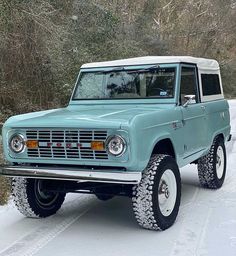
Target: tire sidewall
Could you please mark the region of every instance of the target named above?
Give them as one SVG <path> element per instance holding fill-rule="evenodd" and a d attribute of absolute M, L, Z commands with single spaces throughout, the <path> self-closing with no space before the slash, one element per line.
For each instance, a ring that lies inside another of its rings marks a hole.
<path fill-rule="evenodd" d="M 157 171 L 154 179 L 153 192 L 152 200 L 154 215 L 158 217 L 157 218 L 159 221 L 158 225 L 159 225 L 162 230 L 166 229 L 172 225 L 175 221 L 176 217 L 177 217 L 181 198 L 181 180 L 178 166 L 173 158 L 169 156 L 166 156 L 160 163 L 158 167 L 158 171 Z M 159 185 L 161 178 L 163 174 L 167 169 L 171 170 L 175 176 L 177 192 L 176 190 L 176 199 L 174 207 L 170 215 L 168 216 L 164 216 L 161 212 L 159 205 L 158 194 Z"/>
<path fill-rule="evenodd" d="M 218 138 L 217 140 L 216 138 L 215 146 L 213 152 L 213 174 L 216 185 L 219 188 L 223 185 L 226 173 L 227 159 L 226 155 L 226 151 L 223 139 Z M 224 168 L 222 177 L 219 179 L 217 175 L 216 164 L 217 166 L 217 150 L 219 146 L 221 146 L 223 150 L 224 160 Z"/>

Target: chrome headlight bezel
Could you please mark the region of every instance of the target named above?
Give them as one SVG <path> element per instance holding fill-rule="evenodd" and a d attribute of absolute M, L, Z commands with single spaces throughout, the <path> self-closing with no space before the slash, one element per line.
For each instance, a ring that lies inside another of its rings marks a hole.
<path fill-rule="evenodd" d="M 106 149 L 109 154 L 116 157 L 120 157 L 123 156 L 126 151 L 127 147 L 127 144 L 125 140 L 122 136 L 118 135 L 114 134 L 116 135 L 112 135 L 107 138 L 106 143 Z M 111 144 L 113 140 L 117 140 L 119 141 L 121 146 L 122 146 L 122 148 L 118 153 L 112 152 L 111 148 L 112 148 Z"/>
<path fill-rule="evenodd" d="M 12 135 L 9 140 L 9 147 L 12 152 L 16 154 L 21 153 L 25 150 L 25 140 L 26 142 L 24 135 L 23 135 L 20 133 L 16 133 Z M 14 148 L 14 143 L 18 144 L 19 148 L 18 150 L 15 146 Z M 19 141 L 16 141 L 17 140 Z"/>

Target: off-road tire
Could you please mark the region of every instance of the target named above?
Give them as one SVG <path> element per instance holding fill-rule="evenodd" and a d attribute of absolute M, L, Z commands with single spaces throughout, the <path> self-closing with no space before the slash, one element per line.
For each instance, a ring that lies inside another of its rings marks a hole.
<path fill-rule="evenodd" d="M 157 154 L 152 156 L 146 169 L 144 170 L 141 182 L 133 187 L 133 196 L 132 198 L 134 214 L 139 225 L 144 228 L 152 230 L 164 230 L 172 226 L 175 221 L 178 214 L 181 197 L 181 179 L 178 167 L 175 160 L 171 156 L 167 155 Z M 164 216 L 161 211 L 160 208 L 158 196 L 159 185 L 163 174 L 166 170 L 170 170 L 174 174 L 176 185 L 176 196 L 174 205 L 172 210 L 168 216 Z"/>
<path fill-rule="evenodd" d="M 60 208 L 64 201 L 65 197 L 65 193 L 59 193 L 52 195 L 52 198 L 47 200 L 47 205 L 46 202 L 46 198 L 44 203 L 40 203 L 42 200 L 37 192 L 36 187 L 39 181 L 40 180 L 34 179 L 30 179 L 17 177 L 12 179 L 12 194 L 14 202 L 17 208 L 24 216 L 32 218 L 42 218 L 50 216 L 56 213 Z"/>
<path fill-rule="evenodd" d="M 200 183 L 202 187 L 213 189 L 217 189 L 221 187 L 223 185 L 226 173 L 226 168 L 227 162 L 225 145 L 224 144 L 224 140 L 220 137 L 216 137 L 214 140 L 212 145 L 207 155 L 206 155 L 202 157 L 198 160 L 198 174 Z M 218 147 L 221 147 L 223 151 L 224 161 L 224 166 L 223 173 L 221 178 L 218 178 L 217 173 L 217 151 Z"/>

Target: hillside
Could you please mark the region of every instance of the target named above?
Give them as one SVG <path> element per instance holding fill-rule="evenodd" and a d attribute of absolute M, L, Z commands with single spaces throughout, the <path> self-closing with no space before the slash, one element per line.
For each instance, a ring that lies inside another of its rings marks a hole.
<path fill-rule="evenodd" d="M 77 76 L 81 64 L 85 62 L 107 60 L 146 55 L 191 55 L 217 59 L 221 65 L 222 75 L 225 93 L 228 98 L 236 98 L 236 49 L 235 45 L 236 37 L 236 6 L 233 0 L 216 0 L 199 1 L 179 0 L 175 1 L 165 0 L 137 0 L 133 1 L 127 0 L 67 0 L 63 1 L 55 0 L 32 1 L 26 0 L 22 1 L 16 0 L 0 0 L 0 77 L 0 122 L 5 120 L 10 115 L 66 105 Z"/>

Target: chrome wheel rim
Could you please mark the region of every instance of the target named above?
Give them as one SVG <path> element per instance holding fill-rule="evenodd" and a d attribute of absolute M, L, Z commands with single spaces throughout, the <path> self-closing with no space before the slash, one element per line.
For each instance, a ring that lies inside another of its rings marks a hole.
<path fill-rule="evenodd" d="M 160 181 L 158 189 L 158 201 L 160 210 L 162 214 L 163 215 L 167 217 L 168 216 L 171 214 L 175 206 L 177 194 L 177 185 L 175 176 L 173 172 L 169 169 L 167 169 L 162 175 Z"/>
<path fill-rule="evenodd" d="M 225 160 L 224 157 L 224 152 L 222 146 L 218 146 L 216 156 L 216 171 L 218 179 L 221 179 L 223 175 L 224 169 Z"/>

